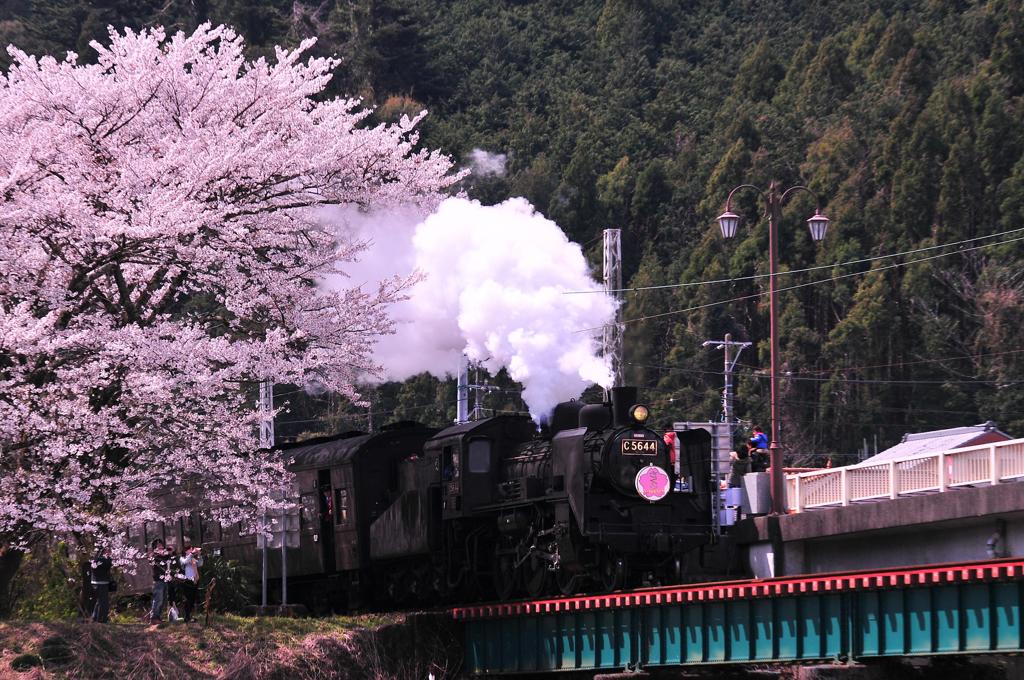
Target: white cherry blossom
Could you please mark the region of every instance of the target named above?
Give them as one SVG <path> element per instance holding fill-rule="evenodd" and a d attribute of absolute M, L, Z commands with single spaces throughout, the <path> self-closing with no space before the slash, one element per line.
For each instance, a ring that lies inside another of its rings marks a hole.
<path fill-rule="evenodd" d="M 430 210 L 458 177 L 446 155 L 417 149 L 416 118 L 372 127 L 357 100 L 322 97 L 336 60 L 306 56 L 311 40 L 268 61 L 245 62 L 242 39 L 229 28 L 203 25 L 192 34 L 167 37 L 162 29 L 110 34 L 110 45 L 92 44 L 99 54 L 98 64 L 80 65 L 76 55 L 37 58 L 9 47 L 14 63 L 0 81 L 0 545 L 23 547 L 39 532 L 66 532 L 100 542 L 123 564 L 134 555 L 124 539 L 127 526 L 168 516 L 158 496 L 165 489 L 183 489 L 204 499 L 201 507 L 227 521 L 250 518 L 284 477 L 280 462 L 256 454 L 255 382 L 263 378 L 299 384 L 314 382 L 355 398 L 354 379 L 377 370 L 372 355 L 374 339 L 392 329 L 385 307 L 403 296 L 412 278 L 391 278 L 374 288 L 326 289 L 315 283 L 338 272 L 359 253 L 359 246 L 341 246 L 315 223 L 315 210 L 324 205 L 382 206 L 417 203 Z"/>

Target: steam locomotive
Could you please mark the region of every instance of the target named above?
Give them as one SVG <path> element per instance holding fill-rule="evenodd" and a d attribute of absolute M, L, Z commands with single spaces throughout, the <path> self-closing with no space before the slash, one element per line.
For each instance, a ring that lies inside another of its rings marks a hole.
<path fill-rule="evenodd" d="M 701 429 L 682 433 L 671 445 L 647 426 L 648 408 L 636 402 L 636 388 L 614 388 L 604 404 L 559 403 L 549 424 L 539 433 L 530 418 L 504 414 L 436 430 L 411 422 L 395 423 L 373 433 L 352 432 L 288 447 L 300 507 L 298 548 L 286 551 L 289 600 L 343 608 L 542 595 L 555 592 L 610 591 L 643 583 L 684 581 L 689 559 L 712 539 L 711 437 Z M 192 527 L 192 540 L 228 558 L 260 565 L 255 536 L 228 527 Z M 271 581 L 280 581 L 282 551 L 271 550 L 268 568 Z"/>

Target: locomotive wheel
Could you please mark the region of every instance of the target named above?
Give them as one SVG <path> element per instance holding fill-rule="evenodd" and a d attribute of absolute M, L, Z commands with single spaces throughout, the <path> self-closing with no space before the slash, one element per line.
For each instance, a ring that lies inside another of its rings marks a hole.
<path fill-rule="evenodd" d="M 518 574 L 515 568 L 515 560 L 513 554 L 502 554 L 496 555 L 493 570 L 493 578 L 495 591 L 498 599 L 504 601 L 509 599 L 515 595 L 518 585 Z"/>
<path fill-rule="evenodd" d="M 683 559 L 680 557 L 676 557 L 669 561 L 669 567 L 668 584 L 678 584 L 683 582 L 683 578 L 685 571 L 685 565 Z"/>
<path fill-rule="evenodd" d="M 432 575 L 429 565 L 418 565 L 409 575 L 409 585 L 411 600 L 414 602 L 421 603 L 429 600 L 432 595 Z"/>
<path fill-rule="evenodd" d="M 443 565 L 435 564 L 430 569 L 430 591 L 433 599 L 444 601 L 448 595 L 447 580 Z"/>
<path fill-rule="evenodd" d="M 609 552 L 603 555 L 600 566 L 599 579 L 602 589 L 606 592 L 610 592 L 618 590 L 624 586 L 626 579 L 627 567 L 625 557 Z"/>
<path fill-rule="evenodd" d="M 413 595 L 413 574 L 407 570 L 403 569 L 396 569 L 389 573 L 388 582 L 388 593 L 390 601 L 396 604 L 402 605 L 410 601 Z"/>
<path fill-rule="evenodd" d="M 545 561 L 533 555 L 522 564 L 523 576 L 523 585 L 528 596 L 533 597 L 538 597 L 546 593 L 548 589 L 550 581 L 550 572 Z"/>
<path fill-rule="evenodd" d="M 556 584 L 561 594 L 567 596 L 572 595 L 579 591 L 579 586 L 582 580 L 581 578 L 582 574 L 572 573 L 564 569 L 560 569 L 554 573 Z"/>

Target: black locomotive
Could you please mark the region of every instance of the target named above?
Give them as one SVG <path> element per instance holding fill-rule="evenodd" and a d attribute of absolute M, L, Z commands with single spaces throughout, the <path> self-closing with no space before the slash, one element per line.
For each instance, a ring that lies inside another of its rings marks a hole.
<path fill-rule="evenodd" d="M 711 438 L 702 430 L 684 432 L 674 447 L 646 426 L 647 408 L 637 404 L 635 388 L 614 388 L 606 403 L 587 405 L 576 402 L 561 403 L 541 433 L 527 417 L 502 415 L 453 426 L 439 431 L 410 422 L 396 423 L 371 434 L 353 432 L 286 448 L 296 479 L 300 513 L 300 548 L 288 551 L 289 600 L 337 608 L 541 595 L 550 592 L 607 591 L 648 582 L 678 582 L 686 578 L 687 561 L 711 539 Z M 212 551 L 258 566 L 255 536 L 213 527 L 206 535 L 191 537 Z M 280 551 L 270 551 L 269 575 L 275 583 L 280 579 Z"/>

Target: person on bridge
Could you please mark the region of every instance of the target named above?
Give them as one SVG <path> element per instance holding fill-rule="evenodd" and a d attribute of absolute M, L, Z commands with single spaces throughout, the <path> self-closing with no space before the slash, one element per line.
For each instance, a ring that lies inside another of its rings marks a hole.
<path fill-rule="evenodd" d="M 751 442 L 755 444 L 755 448 L 767 451 L 769 447 L 769 441 L 767 435 L 759 426 L 754 426 L 752 432 Z"/>
<path fill-rule="evenodd" d="M 751 448 L 749 443 L 743 442 L 736 447 L 736 450 L 730 452 L 731 466 L 729 479 L 728 483 L 729 487 L 738 487 L 742 485 L 743 476 L 751 471 Z"/>

